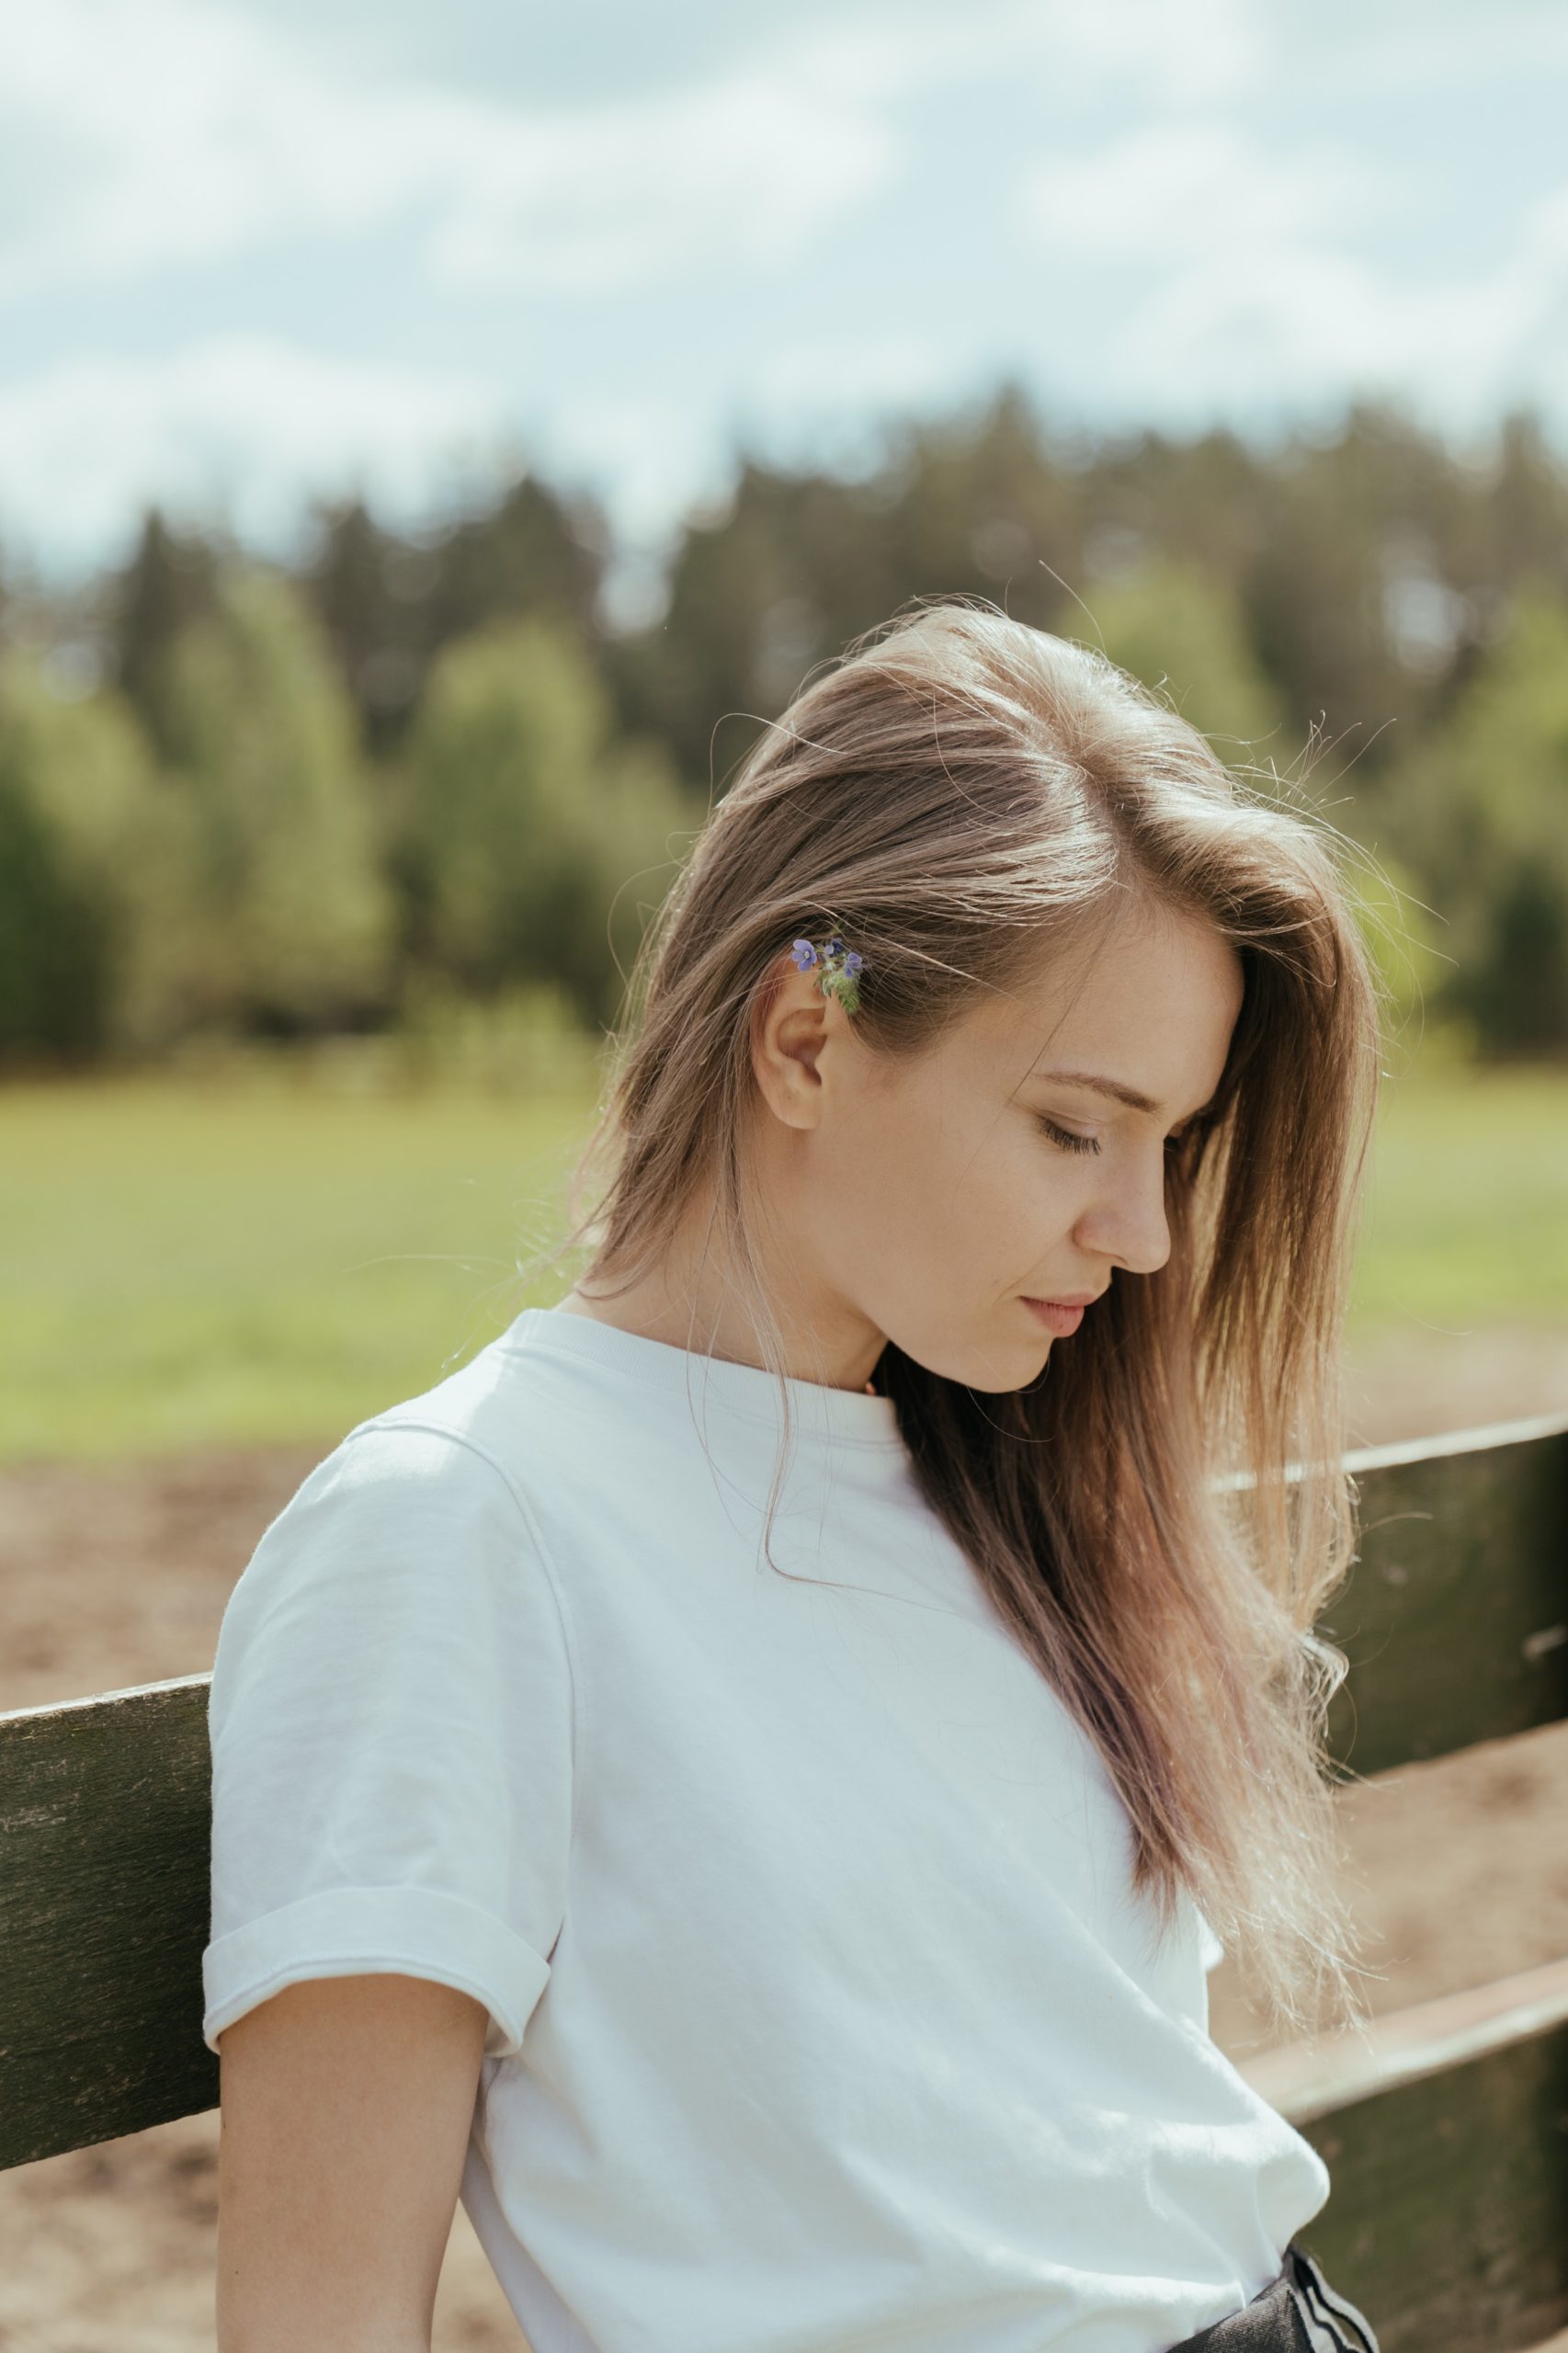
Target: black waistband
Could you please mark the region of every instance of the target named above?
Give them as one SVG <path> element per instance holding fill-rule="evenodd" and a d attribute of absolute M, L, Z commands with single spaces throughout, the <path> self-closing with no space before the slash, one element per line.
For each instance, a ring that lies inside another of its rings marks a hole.
<path fill-rule="evenodd" d="M 1293 2241 L 1287 2246 L 1279 2272 L 1248 2304 L 1169 2348 L 1169 2353 L 1380 2353 L 1377 2338 L 1364 2313 L 1327 2282 L 1315 2258 Z"/>

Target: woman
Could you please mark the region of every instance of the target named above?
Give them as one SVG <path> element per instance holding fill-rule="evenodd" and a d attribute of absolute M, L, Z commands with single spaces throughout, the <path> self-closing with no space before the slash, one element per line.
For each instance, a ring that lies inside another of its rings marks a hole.
<path fill-rule="evenodd" d="M 459 2194 L 538 2353 L 1162 2353 L 1177 2345 L 1373 2345 L 1294 2239 L 1328 2196 L 1327 2168 L 1209 2039 L 1205 1969 L 1232 1945 L 1284 2031 L 1355 2016 L 1322 1744 L 1324 1703 L 1344 1662 L 1311 1633 L 1354 1543 L 1335 1382 L 1337 1338 L 1376 1086 L 1378 992 L 1328 828 L 1238 783 L 1189 725 L 1098 657 L 975 604 L 942 602 L 860 640 L 763 735 L 704 827 L 643 948 L 615 1079 L 582 1168 L 588 1265 L 558 1307 L 527 1309 L 464 1369 L 350 1432 L 267 1529 L 225 1613 L 212 1679 L 213 1911 L 204 2035 L 223 2062 L 219 2312 L 223 2353 L 301 2343 L 422 2348 Z"/>

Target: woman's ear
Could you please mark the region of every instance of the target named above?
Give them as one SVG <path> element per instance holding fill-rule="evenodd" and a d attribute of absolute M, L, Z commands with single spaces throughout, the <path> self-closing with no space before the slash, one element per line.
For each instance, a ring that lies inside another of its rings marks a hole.
<path fill-rule="evenodd" d="M 786 1125 L 803 1130 L 816 1127 L 820 1117 L 822 1079 L 817 1063 L 835 1021 L 846 1019 L 841 1008 L 824 996 L 814 975 L 786 964 L 760 993 L 752 1028 L 752 1063 L 758 1086 L 769 1108 Z"/>

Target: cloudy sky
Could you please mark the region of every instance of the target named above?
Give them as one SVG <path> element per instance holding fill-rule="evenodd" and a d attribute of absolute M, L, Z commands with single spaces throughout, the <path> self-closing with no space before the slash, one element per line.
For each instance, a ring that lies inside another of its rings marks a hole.
<path fill-rule="evenodd" d="M 870 456 L 882 418 L 949 408 L 1014 373 L 1064 427 L 1228 419 L 1251 431 L 1333 414 L 1353 389 L 1393 393 L 1455 434 L 1478 434 L 1509 404 L 1535 402 L 1568 438 L 1568 7 L 1551 0 L 960 0 L 580 1 L 432 0 L 0 0 L 0 550 L 61 579 L 122 552 L 142 500 L 222 517 L 256 542 L 287 549 L 312 493 L 360 486 L 392 517 L 416 522 L 512 460 L 603 493 L 628 539 L 651 548 L 688 504 L 722 489 L 736 447 L 850 466 Z"/>

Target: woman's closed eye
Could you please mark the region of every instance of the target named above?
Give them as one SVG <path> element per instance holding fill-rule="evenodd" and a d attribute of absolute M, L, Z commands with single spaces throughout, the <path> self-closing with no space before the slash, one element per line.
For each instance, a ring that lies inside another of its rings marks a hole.
<path fill-rule="evenodd" d="M 1098 1139 L 1064 1129 L 1047 1116 L 1037 1114 L 1037 1123 L 1050 1139 L 1062 1149 L 1077 1153 L 1097 1153 L 1102 1149 Z M 1168 1153 L 1178 1149 L 1185 1140 L 1187 1130 L 1181 1130 L 1165 1139 L 1165 1148 Z"/>
<path fill-rule="evenodd" d="M 1037 1115 L 1038 1124 L 1051 1141 L 1062 1149 L 1080 1153 L 1088 1152 L 1098 1153 L 1101 1148 L 1098 1139 L 1080 1134 L 1062 1128 L 1045 1115 Z"/>

